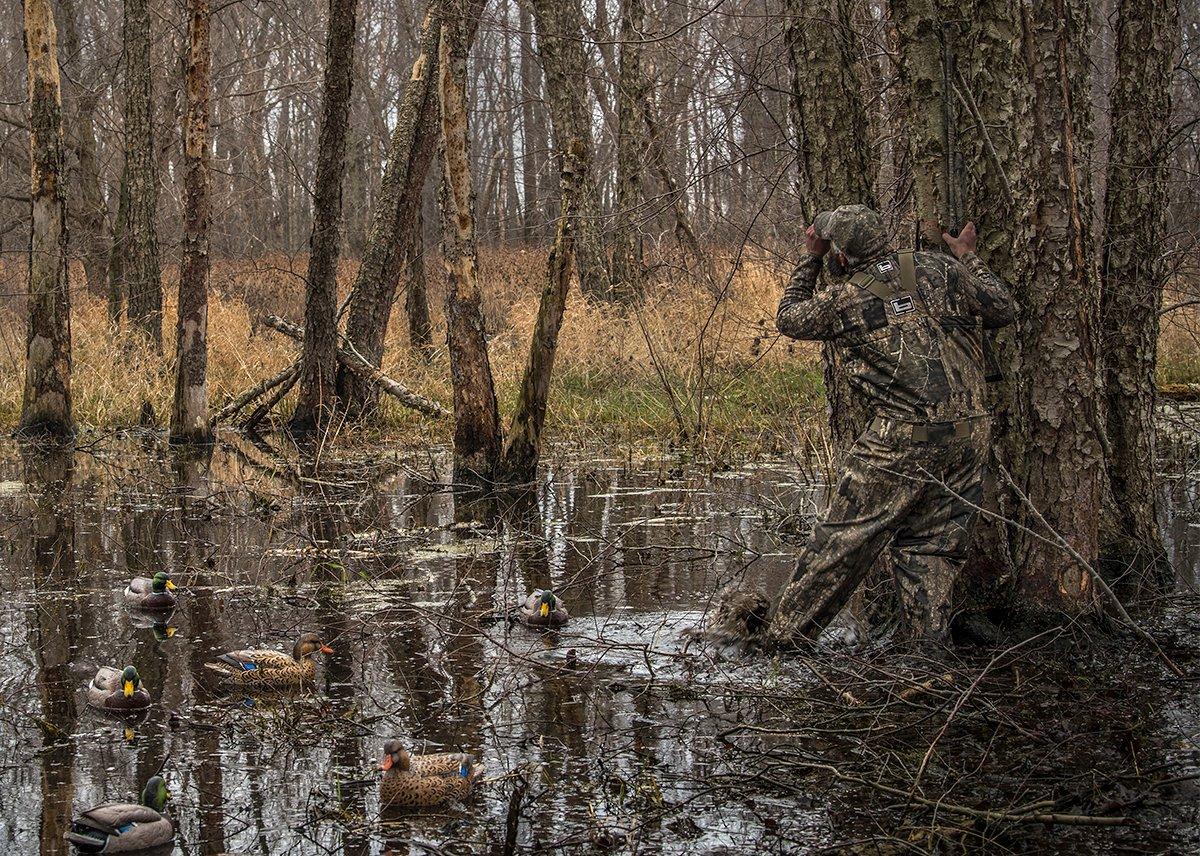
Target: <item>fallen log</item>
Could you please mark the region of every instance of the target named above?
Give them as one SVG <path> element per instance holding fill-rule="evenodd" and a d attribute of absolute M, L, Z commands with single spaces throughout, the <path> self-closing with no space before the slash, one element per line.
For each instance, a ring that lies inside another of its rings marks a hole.
<path fill-rule="evenodd" d="M 298 360 L 291 368 L 288 376 L 283 383 L 279 384 L 275 389 L 251 414 L 241 425 L 244 430 L 253 431 L 257 425 L 288 393 L 299 379 L 301 372 L 301 364 Z"/>
<path fill-rule="evenodd" d="M 241 393 L 223 408 L 212 416 L 209 424 L 215 427 L 219 423 L 230 419 L 255 400 L 288 381 L 299 365 L 299 361 L 286 368 L 276 375 L 266 379 Z"/>
<path fill-rule="evenodd" d="M 430 417 L 447 417 L 451 415 L 450 411 L 438 403 L 411 391 L 397 381 L 387 376 L 350 348 L 344 337 L 339 337 L 340 342 L 337 354 L 339 361 L 351 371 L 375 385 L 407 406 Z M 275 315 L 268 315 L 261 320 L 267 326 L 299 342 L 303 341 L 303 329 Z"/>

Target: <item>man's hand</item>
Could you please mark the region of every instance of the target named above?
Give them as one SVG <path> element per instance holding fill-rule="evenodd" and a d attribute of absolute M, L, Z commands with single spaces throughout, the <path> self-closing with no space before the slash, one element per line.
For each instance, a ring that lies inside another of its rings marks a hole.
<path fill-rule="evenodd" d="M 810 225 L 805 232 L 806 240 L 806 248 L 809 253 L 817 257 L 822 257 L 830 250 L 830 241 L 822 238 L 817 235 L 814 225 Z"/>
<path fill-rule="evenodd" d="M 976 252 L 977 238 L 976 228 L 973 222 L 969 222 L 961 229 L 957 239 L 945 231 L 942 235 L 943 239 L 954 256 L 960 260 L 965 254 Z"/>

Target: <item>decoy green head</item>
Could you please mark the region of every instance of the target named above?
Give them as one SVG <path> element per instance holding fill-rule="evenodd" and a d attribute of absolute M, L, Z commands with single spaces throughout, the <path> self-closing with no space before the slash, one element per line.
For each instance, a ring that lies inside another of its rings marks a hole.
<path fill-rule="evenodd" d="M 170 796 L 164 778 L 156 774 L 148 780 L 142 791 L 140 799 L 141 804 L 151 808 L 158 812 L 162 813 Z"/>
<path fill-rule="evenodd" d="M 125 668 L 122 673 L 122 683 L 123 695 L 127 698 L 132 697 L 136 689 L 140 684 L 140 677 L 138 672 L 134 666 L 130 665 Z"/>
<path fill-rule="evenodd" d="M 152 579 L 152 590 L 156 593 L 162 593 L 168 591 L 174 591 L 177 587 L 171 580 L 169 574 L 161 571 L 156 573 Z"/>
<path fill-rule="evenodd" d="M 557 599 L 551 590 L 544 590 L 539 600 L 539 605 L 538 614 L 542 617 L 547 617 L 551 611 L 555 610 L 557 603 Z"/>

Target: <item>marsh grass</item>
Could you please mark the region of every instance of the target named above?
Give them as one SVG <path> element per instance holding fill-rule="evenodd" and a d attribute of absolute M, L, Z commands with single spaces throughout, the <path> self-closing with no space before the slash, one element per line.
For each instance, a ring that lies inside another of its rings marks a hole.
<path fill-rule="evenodd" d="M 730 279 L 728 297 L 715 309 L 709 293 L 664 259 L 646 300 L 637 308 L 590 304 L 573 290 L 561 334 L 548 415 L 548 436 L 555 441 L 685 444 L 720 454 L 789 451 L 823 446 L 823 397 L 815 350 L 777 337 L 772 320 L 786 271 L 766 261 L 743 261 Z M 72 294 L 73 388 L 76 419 L 84 427 L 115 428 L 138 424 L 144 401 L 151 403 L 160 425 L 166 421 L 172 395 L 177 268 L 164 269 L 164 357 L 154 353 L 136 332 L 110 326 L 104 301 L 77 287 Z M 275 312 L 298 322 L 302 317 L 305 258 L 277 257 L 216 262 L 210 280 L 209 329 L 210 396 L 215 409 L 247 387 L 285 367 L 297 354 L 297 345 L 257 322 L 262 315 Z M 545 269 L 545 249 L 482 250 L 480 267 L 489 350 L 503 414 L 511 413 L 527 353 Z M 448 404 L 452 398 L 441 308 L 444 285 L 439 259 L 427 260 L 435 349 L 428 363 L 410 350 L 401 298 L 389 326 L 383 370 L 421 393 Z M 0 304 L 0 425 L 15 426 L 21 405 L 24 349 L 23 270 L 12 261 L 0 273 L 6 296 Z M 449 440 L 449 424 L 422 418 L 385 397 L 378 422 L 361 434 L 421 445 Z M 338 274 L 343 298 L 354 278 L 356 262 L 346 262 Z M 279 407 L 280 417 L 291 412 L 291 395 Z M 75 266 L 72 283 L 82 283 L 82 271 Z"/>

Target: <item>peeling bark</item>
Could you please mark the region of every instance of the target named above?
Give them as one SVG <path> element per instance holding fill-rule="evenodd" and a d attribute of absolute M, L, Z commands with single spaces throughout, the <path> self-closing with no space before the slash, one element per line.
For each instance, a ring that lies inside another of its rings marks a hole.
<path fill-rule="evenodd" d="M 492 482 L 500 460 L 501 429 L 485 335 L 478 282 L 473 191 L 470 168 L 465 83 L 466 76 L 465 41 L 464 0 L 453 0 L 442 29 L 439 47 L 438 90 L 441 119 L 440 146 L 442 179 L 439 197 L 443 226 L 443 257 L 447 274 L 446 319 L 454 399 L 455 427 L 453 437 L 455 481 Z"/>
<path fill-rule="evenodd" d="M 73 430 L 70 383 L 71 365 L 70 319 L 65 192 L 62 182 L 64 163 L 60 84 L 54 16 L 49 0 L 24 0 L 24 30 L 30 104 L 31 226 L 28 274 L 29 284 L 26 365 L 23 403 L 18 433 L 68 436 Z"/>
<path fill-rule="evenodd" d="M 1103 468 L 1098 352 L 1098 290 L 1092 262 L 1089 185 L 1084 172 L 1091 157 L 1088 41 L 1090 34 L 1090 8 L 1086 0 L 1041 0 L 1022 5 L 1026 82 L 1031 94 L 1032 150 L 1025 153 L 1026 175 L 1034 202 L 1033 257 L 1038 260 L 1031 276 L 1015 284 L 1020 313 L 1016 335 L 1017 366 L 1013 388 L 1011 451 L 1017 482 L 1049 524 L 1089 563 L 1097 561 Z M 1077 613 L 1094 608 L 1095 598 L 1090 578 L 1071 556 L 1054 544 L 1018 532 L 1013 534 L 1013 556 L 1024 607 L 1037 611 Z M 1017 521 L 1042 532 L 1039 521 L 1019 510 Z"/>

